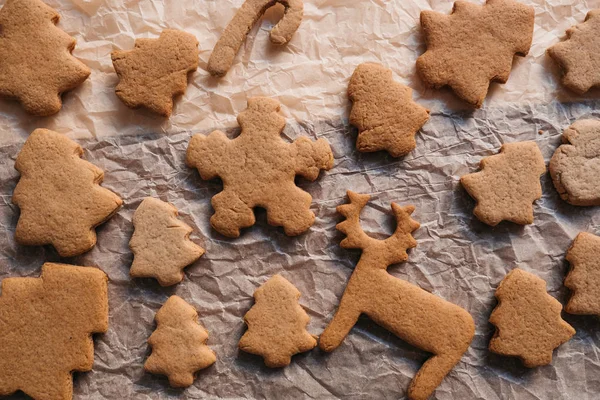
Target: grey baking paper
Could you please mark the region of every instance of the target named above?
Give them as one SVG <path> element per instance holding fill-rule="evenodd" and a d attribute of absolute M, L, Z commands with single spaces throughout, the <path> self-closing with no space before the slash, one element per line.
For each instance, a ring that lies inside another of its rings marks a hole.
<path fill-rule="evenodd" d="M 544 197 L 534 204 L 535 224 L 523 227 L 508 222 L 491 229 L 472 216 L 474 202 L 459 185 L 460 176 L 475 171 L 481 158 L 497 153 L 503 143 L 535 139 L 547 162 L 560 142 L 561 131 L 578 118 L 600 118 L 598 92 L 576 98 L 560 86 L 556 67 L 545 55 L 546 48 L 562 39 L 566 28 L 582 21 L 589 10 L 600 7 L 600 0 L 522 0 L 536 8 L 534 42 L 528 57 L 516 59 L 507 85 L 493 84 L 482 110 L 470 111 L 448 91 L 426 90 L 414 72 L 415 59 L 425 50 L 418 22 L 420 10 L 451 11 L 451 2 L 444 0 L 305 0 L 305 19 L 291 42 L 282 49 L 269 44 L 268 31 L 281 15 L 281 7 L 274 8 L 251 32 L 226 77 L 214 80 L 204 69 L 217 38 L 243 1 L 189 0 L 181 1 L 135 0 L 47 0 L 62 16 L 59 26 L 78 40 L 74 54 L 92 69 L 92 75 L 82 86 L 64 96 L 64 107 L 57 115 L 46 118 L 29 117 L 15 101 L 0 101 L 0 277 L 39 276 L 42 262 L 55 261 L 97 266 L 109 274 L 110 331 L 95 337 L 95 360 L 92 372 L 74 374 L 75 399 L 254 398 L 404 398 L 410 381 L 428 355 L 408 345 L 364 317 L 331 355 L 315 350 L 294 357 L 289 367 L 273 370 L 265 368 L 261 358 L 239 352 L 236 345 L 245 329 L 242 317 L 253 304 L 252 292 L 275 273 L 281 273 L 302 292 L 301 303 L 312 318 L 308 330 L 318 336 L 332 316 L 360 253 L 339 248 L 343 235 L 334 229 L 341 218 L 334 208 L 346 201 L 346 189 L 373 195 L 362 216 L 362 225 L 372 236 L 383 237 L 393 231 L 390 202 L 416 205 L 414 217 L 422 226 L 414 233 L 418 243 L 406 262 L 389 268 L 390 272 L 470 311 L 478 328 L 470 349 L 434 393 L 434 399 L 597 399 L 600 395 L 599 323 L 596 317 L 563 316 L 578 331 L 574 338 L 557 349 L 552 365 L 528 370 L 518 360 L 490 354 L 486 348 L 494 329 L 487 321 L 495 303 L 494 290 L 507 272 L 518 266 L 545 279 L 550 293 L 564 303 L 568 294 L 562 283 L 568 267 L 564 254 L 579 231 L 600 233 L 600 210 L 596 207 L 572 207 L 560 199 L 547 174 L 542 179 Z M 237 239 L 226 239 L 210 228 L 211 197 L 222 189 L 219 181 L 204 181 L 183 163 L 190 135 L 220 129 L 236 136 L 236 115 L 246 107 L 246 98 L 259 95 L 277 98 L 288 123 L 283 135 L 287 141 L 302 136 L 328 139 L 335 155 L 335 167 L 312 183 L 299 179 L 299 185 L 312 195 L 316 222 L 306 234 L 291 238 L 267 224 L 264 211 L 257 211 L 257 224 Z M 106 171 L 104 186 L 118 193 L 126 203 L 119 213 L 98 229 L 98 244 L 89 254 L 62 260 L 51 247 L 25 247 L 15 244 L 14 231 L 20 210 L 10 202 L 18 177 L 13 163 L 29 132 L 39 127 L 53 129 L 77 140 L 85 149 L 84 158 Z M 385 153 L 361 154 L 355 150 L 356 131 L 348 125 L 347 82 L 355 66 L 364 61 L 377 61 L 391 67 L 397 80 L 414 88 L 416 101 L 431 109 L 431 119 L 417 135 L 417 148 L 403 159 L 393 159 Z M 196 35 L 200 43 L 200 69 L 191 76 L 186 95 L 177 99 L 173 116 L 168 120 L 125 107 L 113 93 L 117 80 L 110 58 L 111 50 L 132 48 L 136 37 L 156 38 L 164 28 L 181 29 Z M 130 279 L 132 214 L 146 195 L 174 203 L 184 221 L 194 227 L 193 240 L 207 249 L 205 256 L 188 268 L 183 283 L 164 289 L 151 279 Z M 170 389 L 166 379 L 144 373 L 142 366 L 150 351 L 145 341 L 154 329 L 154 314 L 171 294 L 177 294 L 196 307 L 210 335 L 208 345 L 217 353 L 217 364 L 200 372 L 193 386 L 185 390 Z"/>

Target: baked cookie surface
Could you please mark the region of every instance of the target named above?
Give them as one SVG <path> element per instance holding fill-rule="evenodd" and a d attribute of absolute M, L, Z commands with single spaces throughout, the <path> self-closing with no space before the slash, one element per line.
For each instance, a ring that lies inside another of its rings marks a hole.
<path fill-rule="evenodd" d="M 503 355 L 519 357 L 528 368 L 551 364 L 553 350 L 570 339 L 575 334 L 575 330 L 561 318 L 562 304 L 547 293 L 545 281 L 537 276 L 517 268 L 508 273 L 498 287 L 495 294 L 498 304 L 491 314 L 489 321 L 496 326 L 496 331 L 489 345 L 490 351 Z"/>
<path fill-rule="evenodd" d="M 456 1 L 452 12 L 449 16 L 432 11 L 421 11 L 421 24 L 427 46 L 426 52 L 417 59 L 417 71 L 424 83 L 433 88 L 450 87 L 456 95 L 474 107 L 480 108 L 487 94 L 490 82 L 507 83 L 515 55 L 526 56 L 532 44 L 534 21 L 534 8 L 511 0 L 488 0 L 484 6 L 470 2 Z"/>
<path fill-rule="evenodd" d="M 348 96 L 353 103 L 350 118 L 350 123 L 358 128 L 359 132 L 356 144 L 357 149 L 362 152 L 370 152 L 385 150 L 395 157 L 406 155 L 416 147 L 415 134 L 429 118 L 429 111 L 412 100 L 412 90 L 408 87 L 394 81 L 392 77 L 392 71 L 379 64 L 373 63 L 363 63 L 356 68 L 350 80 L 348 88 Z"/>
<path fill-rule="evenodd" d="M 36 129 L 29 137 L 18 154 L 15 165 L 21 176 L 13 194 L 12 202 L 20 208 L 20 214 L 15 233 L 16 242 L 26 245 L 52 245 L 62 257 L 72 257 L 89 251 L 96 244 L 97 236 L 94 228 L 111 218 L 118 210 L 122 204 L 120 197 L 100 185 L 104 177 L 104 172 L 92 164 L 82 159 L 83 149 L 75 142 L 60 133 L 44 129 Z"/>
<path fill-rule="evenodd" d="M 147 341 L 152 348 L 152 352 L 144 364 L 144 369 L 148 372 L 167 376 L 171 386 L 179 388 L 191 386 L 195 380 L 194 373 L 215 363 L 216 355 L 206 344 L 208 337 L 208 332 L 198 321 L 197 311 L 183 299 L 175 295 L 169 298 L 156 314 L 155 319 L 158 326 Z"/>
<path fill-rule="evenodd" d="M 178 211 L 173 205 L 151 197 L 146 197 L 138 207 L 133 217 L 134 233 L 129 244 L 134 254 L 134 259 L 130 271 L 130 277 L 149 277 L 157 279 L 161 286 L 170 286 L 181 282 L 184 276 L 183 269 L 201 257 L 205 250 L 188 239 L 193 230 L 189 225 L 177 219 Z"/>
<path fill-rule="evenodd" d="M 293 355 L 311 350 L 317 345 L 316 337 L 305 331 L 310 318 L 298 302 L 301 293 L 287 280 L 277 273 L 255 291 L 254 295 L 255 303 L 243 318 L 248 328 L 239 341 L 239 348 L 243 351 L 262 356 L 267 367 L 273 368 L 284 367 L 290 364 Z"/>
<path fill-rule="evenodd" d="M 61 94 L 78 86 L 85 81 L 91 72 L 89 68 L 71 54 L 75 46 L 76 40 L 56 26 L 60 18 L 59 14 L 40 0 L 7 0 L 0 13 L 0 96 L 17 99 L 27 112 L 39 116 L 47 116 L 57 113 L 62 107 Z"/>
<path fill-rule="evenodd" d="M 223 182 L 223 191 L 213 197 L 211 202 L 215 212 L 210 221 L 213 228 L 227 237 L 239 237 L 241 228 L 249 227 L 255 224 L 254 206 L 266 208 L 268 223 L 275 226 L 283 226 L 285 233 L 290 236 L 298 235 L 309 229 L 314 222 L 315 217 L 310 208 L 312 197 L 306 192 L 297 187 L 294 181 L 296 174 L 314 182 L 321 170 L 330 170 L 333 165 L 333 155 L 328 142 L 324 139 L 312 141 L 306 137 L 300 137 L 292 143 L 287 143 L 280 137 L 285 125 L 285 119 L 279 114 L 280 106 L 276 100 L 262 97 L 248 99 L 248 108 L 238 115 L 238 122 L 241 127 L 241 133 L 235 139 L 229 139 L 222 131 L 215 131 L 207 136 L 199 134 L 193 136 L 187 149 L 186 162 L 188 166 L 198 169 L 201 177 L 206 180 L 220 177 Z"/>
<path fill-rule="evenodd" d="M 502 146 L 499 154 L 483 158 L 480 163 L 481 171 L 463 176 L 460 181 L 465 189 L 477 202 L 473 213 L 479 220 L 489 225 L 494 226 L 504 220 L 510 221 L 518 224 L 532 224 L 534 219 L 532 202 L 542 197 L 540 178 L 546 171 L 545 162 L 537 144 L 531 141 L 510 143 Z"/>
<path fill-rule="evenodd" d="M 0 312 L 0 395 L 10 395 L 19 389 L 36 400 L 71 399 L 73 394 L 72 371 L 91 371 L 94 359 L 93 333 L 105 333 L 108 329 L 108 302 L 107 275 L 97 268 L 50 263 L 45 263 L 39 278 L 6 278 L 1 282 Z"/>
<path fill-rule="evenodd" d="M 573 205 L 582 206 L 589 206 L 600 205 L 600 120 L 581 120 L 576 122 L 564 131 L 562 138 L 564 144 L 558 147 L 550 161 L 549 170 L 555 187 L 562 199 Z"/>
<path fill-rule="evenodd" d="M 559 65 L 563 73 L 562 80 L 563 85 L 577 93 L 582 94 L 588 91 L 590 88 L 600 86 L 600 9 L 590 11 L 587 15 L 584 22 L 569 28 L 566 32 L 566 39 L 548 49 L 548 53 L 553 60 Z"/>
<path fill-rule="evenodd" d="M 178 95 L 184 94 L 188 83 L 188 74 L 196 70 L 198 66 L 198 41 L 194 35 L 176 30 L 164 30 L 158 39 L 136 39 L 134 50 L 122 51 L 114 51 L 111 55 L 114 68 L 120 80 L 115 90 L 118 97 L 130 108 L 144 107 L 162 116 L 167 117 L 171 115 L 173 107 L 173 98 Z"/>
<path fill-rule="evenodd" d="M 580 232 L 569 249 L 566 258 L 570 264 L 571 268 L 565 280 L 565 286 L 572 291 L 572 295 L 565 307 L 565 311 L 572 314 L 600 315 L 600 237 L 586 232 Z"/>

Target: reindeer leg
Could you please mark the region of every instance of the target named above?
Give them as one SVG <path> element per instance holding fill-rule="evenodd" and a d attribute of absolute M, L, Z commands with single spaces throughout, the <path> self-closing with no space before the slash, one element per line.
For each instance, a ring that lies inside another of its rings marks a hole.
<path fill-rule="evenodd" d="M 433 392 L 439 385 L 444 378 L 459 361 L 463 353 L 443 354 L 435 355 L 428 359 L 417 373 L 413 379 L 408 390 L 408 398 L 411 400 L 427 400 Z"/>
<path fill-rule="evenodd" d="M 357 300 L 344 293 L 338 309 L 333 319 L 323 332 L 319 338 L 319 347 L 326 352 L 331 352 L 337 348 L 345 338 L 356 323 L 361 313 L 357 305 Z"/>

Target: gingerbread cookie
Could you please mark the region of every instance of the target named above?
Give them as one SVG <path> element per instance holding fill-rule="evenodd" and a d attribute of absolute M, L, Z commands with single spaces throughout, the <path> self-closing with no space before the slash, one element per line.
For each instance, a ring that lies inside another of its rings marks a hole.
<path fill-rule="evenodd" d="M 40 278 L 7 278 L 2 281 L 0 303 L 0 396 L 9 395 L 19 390 L 36 400 L 59 399 L 71 399 L 73 390 L 72 371 L 88 371 L 92 369 L 94 354 L 92 334 L 106 332 L 108 328 L 108 306 L 107 277 L 100 269 L 61 264 L 45 263 Z"/>
<path fill-rule="evenodd" d="M 198 315 L 195 309 L 181 298 L 175 295 L 170 297 L 157 313 L 155 319 L 157 323 L 157 329 L 153 332 L 148 341 L 153 350 L 144 365 L 144 369 L 150 373 L 168 376 L 170 385 L 174 387 L 187 387 L 193 384 L 195 372 L 208 367 L 216 362 L 216 355 L 206 344 L 208 333 L 198 322 Z"/>
<path fill-rule="evenodd" d="M 534 23 L 534 9 L 511 0 L 488 0 L 484 6 L 464 1 L 455 1 L 452 14 L 446 15 L 431 11 L 422 11 L 420 20 L 428 50 L 417 59 L 417 71 L 426 85 L 436 89 L 445 86 L 450 86 L 456 95 L 478 109 L 485 99 L 491 81 L 505 83 L 508 79 L 512 66 L 514 55 L 526 56 L 532 43 Z"/>
<path fill-rule="evenodd" d="M 290 364 L 292 355 L 311 350 L 317 345 L 316 336 L 310 334 L 305 330 L 310 318 L 298 303 L 301 293 L 287 280 L 277 273 L 254 292 L 255 305 L 245 314 L 244 320 L 247 325 L 248 329 L 239 341 L 239 348 L 243 351 L 262 356 L 266 365 L 271 368 L 284 367 Z"/>
<path fill-rule="evenodd" d="M 386 240 L 377 240 L 366 234 L 360 226 L 360 213 L 371 196 L 348 191 L 349 203 L 336 208 L 346 219 L 336 227 L 347 236 L 341 243 L 342 248 L 357 248 L 362 250 L 362 254 L 343 294 L 337 313 L 320 337 L 319 345 L 322 350 L 333 351 L 338 347 L 356 323 L 361 314 L 366 314 L 374 321 L 410 344 L 433 354 L 416 374 L 408 390 L 408 397 L 413 400 L 427 399 L 460 359 L 469 346 L 474 334 L 474 321 L 467 311 L 432 294 L 414 285 L 390 275 L 387 271 L 388 265 L 408 260 L 407 250 L 417 244 L 411 233 L 419 227 L 419 223 L 412 219 L 413 206 L 402 207 L 392 202 L 392 209 L 397 221 L 396 231 Z"/>
<path fill-rule="evenodd" d="M 90 250 L 96 243 L 95 227 L 108 220 L 121 207 L 122 201 L 116 194 L 98 185 L 103 181 L 103 171 L 87 161 L 82 160 L 83 150 L 78 144 L 59 133 L 44 129 L 36 129 L 29 137 L 17 157 L 15 167 L 21 173 L 21 177 L 14 191 L 12 200 L 20 209 L 21 213 L 16 227 L 15 238 L 22 245 L 53 245 L 62 257 L 76 256 Z"/>
<path fill-rule="evenodd" d="M 85 81 L 90 74 L 90 69 L 71 54 L 77 41 L 56 26 L 60 17 L 57 12 L 39 0 L 7 0 L 0 12 L 0 96 L 17 99 L 29 113 L 40 116 L 47 116 L 58 112 L 62 108 L 61 94 L 75 88 Z"/>
<path fill-rule="evenodd" d="M 302 0 L 246 0 L 242 6 L 237 12 L 224 31 L 214 48 L 207 66 L 207 70 L 214 76 L 224 76 L 232 65 L 235 57 L 250 30 L 261 17 L 267 9 L 278 3 L 282 4 L 286 8 L 282 19 L 271 30 L 270 35 L 270 39 L 273 44 L 279 45 L 283 45 L 289 42 L 301 23 L 303 15 L 303 4 Z"/>
<path fill-rule="evenodd" d="M 483 158 L 480 163 L 481 171 L 463 176 L 460 180 L 466 191 L 478 202 L 473 213 L 479 220 L 489 225 L 494 226 L 504 220 L 510 221 L 518 224 L 533 224 L 533 210 L 532 203 L 543 196 L 539 177 L 546 171 L 543 157 L 536 143 L 532 141 L 505 144 L 502 146 L 499 154 Z"/>
<path fill-rule="evenodd" d="M 571 269 L 568 274 L 565 280 L 565 286 L 573 292 L 571 297 L 565 308 L 565 311 L 572 314 L 579 314 L 600 315 L 600 237 L 586 232 L 579 233 L 571 247 L 568 250 L 566 258 L 571 265 Z"/>
<path fill-rule="evenodd" d="M 229 237 L 239 237 L 241 228 L 250 227 L 255 223 L 253 208 L 258 206 L 267 209 L 268 223 L 275 226 L 283 226 L 286 234 L 292 236 L 301 234 L 312 226 L 315 216 L 310 210 L 312 196 L 295 186 L 294 179 L 297 174 L 312 181 L 317 178 L 321 169 L 328 170 L 333 167 L 333 155 L 327 141 L 323 138 L 312 143 L 307 137 L 301 137 L 292 143 L 286 143 L 280 136 L 285 124 L 285 119 L 279 115 L 280 105 L 276 100 L 262 97 L 248 99 L 248 108 L 237 117 L 242 130 L 239 136 L 231 140 L 220 131 L 214 131 L 208 136 L 198 134 L 193 136 L 187 150 L 186 162 L 188 166 L 197 168 L 203 179 L 222 178 L 224 190 L 212 198 L 212 203 L 215 213 L 211 218 L 211 225 L 220 233 Z"/>
<path fill-rule="evenodd" d="M 350 123 L 358 128 L 359 132 L 356 144 L 357 149 L 362 152 L 370 152 L 385 150 L 395 157 L 406 155 L 416 147 L 415 134 L 429 118 L 429 111 L 425 108 L 412 101 L 412 90 L 408 87 L 393 81 L 391 70 L 375 63 L 363 63 L 356 68 L 350 80 L 348 91 L 349 98 L 353 103 L 350 118 Z"/>
<path fill-rule="evenodd" d="M 561 318 L 562 305 L 546 292 L 546 281 L 532 274 L 519 269 L 515 269 L 508 273 L 498 287 L 495 294 L 498 304 L 491 314 L 489 321 L 497 327 L 489 346 L 490 351 L 503 355 L 519 357 L 528 368 L 551 364 L 553 350 L 570 339 L 575 334 L 575 330 Z"/>
<path fill-rule="evenodd" d="M 184 276 L 183 269 L 198 259 L 204 254 L 205 250 L 188 239 L 193 229 L 183 222 L 177 219 L 178 214 L 177 210 L 173 205 L 147 196 L 142 202 L 134 214 L 133 223 L 135 230 L 129 244 L 134 254 L 134 259 L 130 271 L 131 277 L 149 277 L 156 278 L 162 286 L 169 286 L 181 282 Z"/>
<path fill-rule="evenodd" d="M 596 9 L 588 13 L 583 23 L 570 28 L 566 31 L 567 39 L 551 47 L 547 51 L 550 56 L 559 66 L 563 72 L 562 83 L 567 87 L 577 93 L 582 94 L 588 91 L 590 88 L 600 86 L 600 70 L 597 65 L 600 65 L 600 9 Z"/>
<path fill-rule="evenodd" d="M 558 147 L 551 160 L 549 166 L 554 185 L 562 199 L 573 205 L 584 206 L 600 205 L 600 181 L 597 177 L 600 173 L 600 121 L 592 120 L 581 120 L 576 122 L 564 131 L 562 138 L 564 144 Z"/>
<path fill-rule="evenodd" d="M 143 106 L 156 113 L 168 118 L 172 112 L 174 97 L 185 93 L 188 81 L 188 74 L 196 70 L 198 66 L 198 41 L 194 35 L 176 30 L 164 30 L 158 39 L 136 39 L 134 50 L 126 51 L 114 51 L 111 55 L 114 67 L 120 81 L 116 88 L 116 94 L 127 106 L 134 109 Z"/>

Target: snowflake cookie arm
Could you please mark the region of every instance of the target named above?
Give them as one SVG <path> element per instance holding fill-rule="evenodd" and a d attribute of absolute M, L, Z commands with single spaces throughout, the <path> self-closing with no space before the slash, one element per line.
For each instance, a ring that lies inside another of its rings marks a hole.
<path fill-rule="evenodd" d="M 186 155 L 186 164 L 193 168 L 197 168 L 203 180 L 207 180 L 219 177 L 229 163 L 228 158 L 232 140 L 228 139 L 223 132 L 217 130 L 206 136 L 201 134 L 197 134 L 193 136 L 188 147 Z"/>
<path fill-rule="evenodd" d="M 324 139 L 318 139 L 315 143 L 305 137 L 301 137 L 292 144 L 293 148 L 293 156 L 296 160 L 295 167 L 296 174 L 302 176 L 311 181 L 315 180 L 318 176 L 321 169 L 328 170 L 333 167 L 333 155 L 329 143 Z"/>

